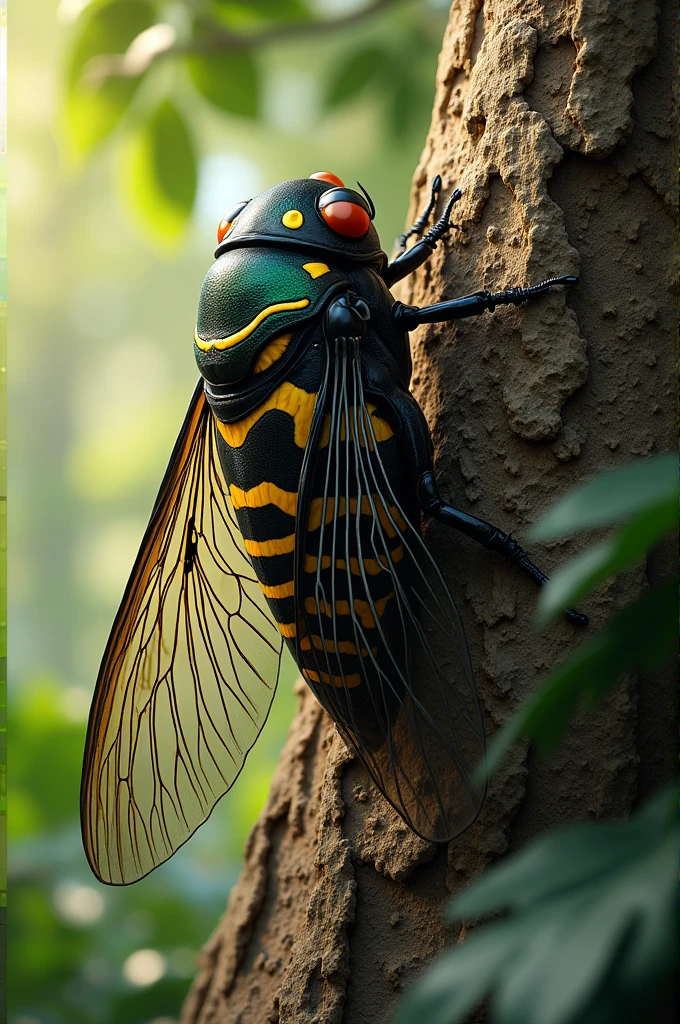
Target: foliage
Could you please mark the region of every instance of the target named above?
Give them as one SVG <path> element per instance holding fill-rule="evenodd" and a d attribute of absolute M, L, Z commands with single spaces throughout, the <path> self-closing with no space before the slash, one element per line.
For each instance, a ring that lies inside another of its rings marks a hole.
<path fill-rule="evenodd" d="M 93 60 L 102 54 L 124 54 L 134 39 L 153 24 L 154 10 L 149 0 L 101 0 L 86 7 L 80 17 L 66 71 L 64 110 L 68 142 L 78 155 L 86 154 L 111 134 L 127 110 L 140 84 L 140 78 L 112 77 L 98 83 L 87 78 L 86 71 Z"/>
<path fill-rule="evenodd" d="M 509 915 L 480 929 L 444 955 L 403 1002 L 394 1024 L 453 1024 L 461 1019 L 488 993 L 495 1024 L 616 1024 L 653 1019 L 659 985 L 666 983 L 676 960 L 675 909 L 676 816 L 672 792 L 662 791 L 628 822 L 584 823 L 551 832 L 487 873 L 451 903 L 447 916 L 452 922 L 508 908 Z"/>
<path fill-rule="evenodd" d="M 673 898 L 676 851 L 673 802 L 669 791 L 656 795 L 637 816 L 626 822 L 583 823 L 548 834 L 486 873 L 453 901 L 448 911 L 450 920 L 467 920 L 508 909 L 507 917 L 483 926 L 441 957 L 401 1004 L 394 1024 L 455 1024 L 488 995 L 494 1024 L 616 1024 L 653 1019 L 656 995 L 668 982 L 675 960 L 676 928 Z M 532 531 L 534 539 L 549 539 L 597 526 L 622 523 L 615 535 L 578 555 L 557 573 L 540 597 L 538 619 L 542 625 L 611 575 L 640 560 L 677 522 L 677 459 L 669 455 L 634 463 L 584 483 L 556 504 Z M 625 673 L 633 668 L 653 669 L 668 657 L 677 642 L 677 579 L 671 579 L 648 589 L 611 619 L 606 627 L 555 669 L 494 739 L 488 751 L 488 770 L 493 773 L 518 737 L 525 735 L 535 740 L 541 754 L 552 750 L 562 737 L 581 697 L 593 708 Z"/>
<path fill-rule="evenodd" d="M 304 44 L 305 39 L 333 38 L 333 57 L 324 69 L 325 81 L 319 91 L 322 115 L 333 118 L 365 97 L 378 98 L 387 135 L 398 144 L 417 126 L 428 123 L 433 83 L 423 73 L 430 67 L 441 38 L 442 18 L 421 3 L 370 20 L 368 16 L 392 6 L 392 0 L 376 0 L 357 12 L 342 13 L 336 18 L 319 19 L 303 0 L 218 0 L 197 12 L 192 0 L 180 0 L 169 24 L 170 10 L 147 0 L 89 0 L 71 31 L 71 52 L 66 66 L 63 109 L 68 147 L 79 158 L 109 140 L 119 126 L 125 149 L 123 193 L 141 231 L 165 249 L 177 244 L 189 222 L 194 203 L 200 142 L 195 135 L 193 120 L 180 111 L 194 107 L 197 99 L 227 118 L 267 121 L 263 98 L 270 87 L 273 47 Z M 365 18 L 360 36 L 351 26 Z"/>
<path fill-rule="evenodd" d="M 144 225 L 150 236 L 171 242 L 181 238 L 185 223 L 191 212 L 195 197 L 197 181 L 197 168 L 192 139 L 185 120 L 170 100 L 166 99 L 153 109 L 128 142 L 123 173 L 123 179 L 129 199 L 140 221 Z"/>
<path fill-rule="evenodd" d="M 556 504 L 534 528 L 532 538 L 541 540 L 625 520 L 614 536 L 587 549 L 558 570 L 539 596 L 538 622 L 545 625 L 565 607 L 581 599 L 607 577 L 640 560 L 677 522 L 677 460 L 670 454 L 627 465 L 586 482 Z M 596 707 L 626 671 L 635 668 L 653 669 L 669 655 L 676 643 L 677 629 L 675 606 L 676 581 L 671 580 L 645 592 L 615 616 L 602 631 L 581 646 L 563 663 L 557 666 L 492 741 L 487 752 L 487 771 L 492 774 L 511 746 L 521 735 L 534 739 L 542 753 L 547 753 L 559 742 L 580 699 L 585 697 L 590 707 Z"/>

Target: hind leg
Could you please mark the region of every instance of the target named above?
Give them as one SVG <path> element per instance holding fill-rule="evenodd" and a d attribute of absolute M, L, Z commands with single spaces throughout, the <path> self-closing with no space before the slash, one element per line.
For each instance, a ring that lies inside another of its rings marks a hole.
<path fill-rule="evenodd" d="M 525 551 L 511 535 L 505 533 L 490 523 L 457 509 L 443 502 L 438 492 L 433 472 L 429 470 L 422 474 L 418 482 L 418 498 L 423 511 L 445 524 L 458 530 L 490 550 L 497 552 L 511 565 L 515 565 L 539 585 L 543 585 L 548 582 L 548 578 L 529 558 Z M 588 617 L 572 609 L 565 609 L 564 614 L 573 625 L 584 626 L 588 624 Z"/>

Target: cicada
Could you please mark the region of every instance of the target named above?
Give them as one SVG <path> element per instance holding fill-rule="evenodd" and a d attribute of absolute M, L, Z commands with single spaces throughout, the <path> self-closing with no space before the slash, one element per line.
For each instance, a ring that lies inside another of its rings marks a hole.
<path fill-rule="evenodd" d="M 200 374 L 104 653 L 89 718 L 81 797 L 84 846 L 92 870 L 106 884 L 130 884 L 169 858 L 209 816 L 216 803 L 233 785 L 266 720 L 277 686 L 283 646 L 287 645 L 302 675 L 384 796 L 416 834 L 440 843 L 459 835 L 477 817 L 486 789 L 476 770 L 484 755 L 484 733 L 464 631 L 446 582 L 421 533 L 422 514 L 436 516 L 517 564 L 540 583 L 546 579 L 509 534 L 442 501 L 436 485 L 431 438 L 425 418 L 409 389 L 411 366 L 408 333 L 418 324 L 476 315 L 508 302 L 517 304 L 573 277 L 563 277 L 495 294 L 482 292 L 419 309 L 395 301 L 389 287 L 426 261 L 447 231 L 459 190 L 452 192 L 437 222 L 427 230 L 442 184 L 437 175 L 427 209 L 401 240 L 401 251 L 390 263 L 373 226 L 374 206 L 364 188 L 350 189 L 334 174 L 319 172 L 306 179 L 288 180 L 233 208 L 218 226 L 218 247 L 200 293 L 194 348 Z"/>

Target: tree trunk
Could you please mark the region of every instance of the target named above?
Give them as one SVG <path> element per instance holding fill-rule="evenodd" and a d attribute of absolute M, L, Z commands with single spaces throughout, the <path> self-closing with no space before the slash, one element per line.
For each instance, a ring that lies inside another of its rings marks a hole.
<path fill-rule="evenodd" d="M 484 288 L 495 290 L 560 274 L 580 274 L 578 288 L 454 325 L 427 325 L 413 334 L 414 388 L 433 431 L 441 493 L 454 503 L 520 535 L 554 500 L 585 477 L 673 444 L 674 251 L 676 198 L 674 109 L 675 7 L 665 0 L 567 0 L 454 0 L 440 60 L 432 125 L 414 181 L 409 222 L 423 206 L 434 173 L 464 191 L 455 213 L 460 225 L 398 297 L 419 306 Z M 401 993 L 452 936 L 439 919 L 445 902 L 491 861 L 545 830 L 576 818 L 626 815 L 636 799 L 672 773 L 672 683 L 658 678 L 632 678 L 617 688 L 596 716 L 579 716 L 555 756 L 539 761 L 522 745 L 493 779 L 480 819 L 446 849 L 415 838 L 373 787 L 305 686 L 299 684 L 299 706 L 264 809 L 247 843 L 244 867 L 224 917 L 204 951 L 202 968 L 184 1007 L 183 1024 L 355 1024 L 388 1022 Z M 531 629 L 536 592 L 515 570 L 442 525 L 428 524 L 426 534 L 461 608 L 489 734 L 505 721 L 548 669 L 584 638 L 563 622 L 539 637 Z M 593 632 L 658 571 L 655 563 L 618 578 L 586 603 Z M 579 544 L 570 541 L 531 551 L 547 572 L 575 553 Z"/>

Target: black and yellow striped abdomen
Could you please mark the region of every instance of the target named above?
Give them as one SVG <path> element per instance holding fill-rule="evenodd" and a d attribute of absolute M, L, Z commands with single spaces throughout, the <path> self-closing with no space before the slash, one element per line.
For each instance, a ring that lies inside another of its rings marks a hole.
<path fill-rule="evenodd" d="M 290 372 L 286 379 L 279 383 L 259 406 L 242 419 L 230 424 L 216 420 L 219 452 L 234 509 L 247 552 L 281 633 L 288 639 L 295 637 L 294 562 L 298 493 L 301 470 L 319 387 L 322 368 L 321 360 L 312 358 Z M 273 359 L 264 369 L 275 363 L 282 348 L 275 338 L 262 354 Z"/>
<path fill-rule="evenodd" d="M 323 372 L 323 356 L 313 348 L 255 410 L 234 424 L 217 423 L 220 455 L 245 546 L 274 617 L 309 684 L 336 719 L 353 718 L 367 698 L 367 683 L 391 650 L 391 657 L 403 657 L 404 626 L 399 620 L 394 577 L 407 571 L 406 519 L 397 506 L 406 507 L 403 462 L 394 425 L 374 403 L 367 401 L 363 415 L 371 418 L 370 437 L 357 409 L 347 404 L 348 430 L 344 412 L 333 420 L 326 411 L 315 441 L 316 453 L 304 523 L 298 526 L 300 476 Z M 394 493 L 391 500 L 360 464 L 376 443 Z M 295 593 L 296 533 L 305 547 L 301 553 L 301 593 Z"/>

